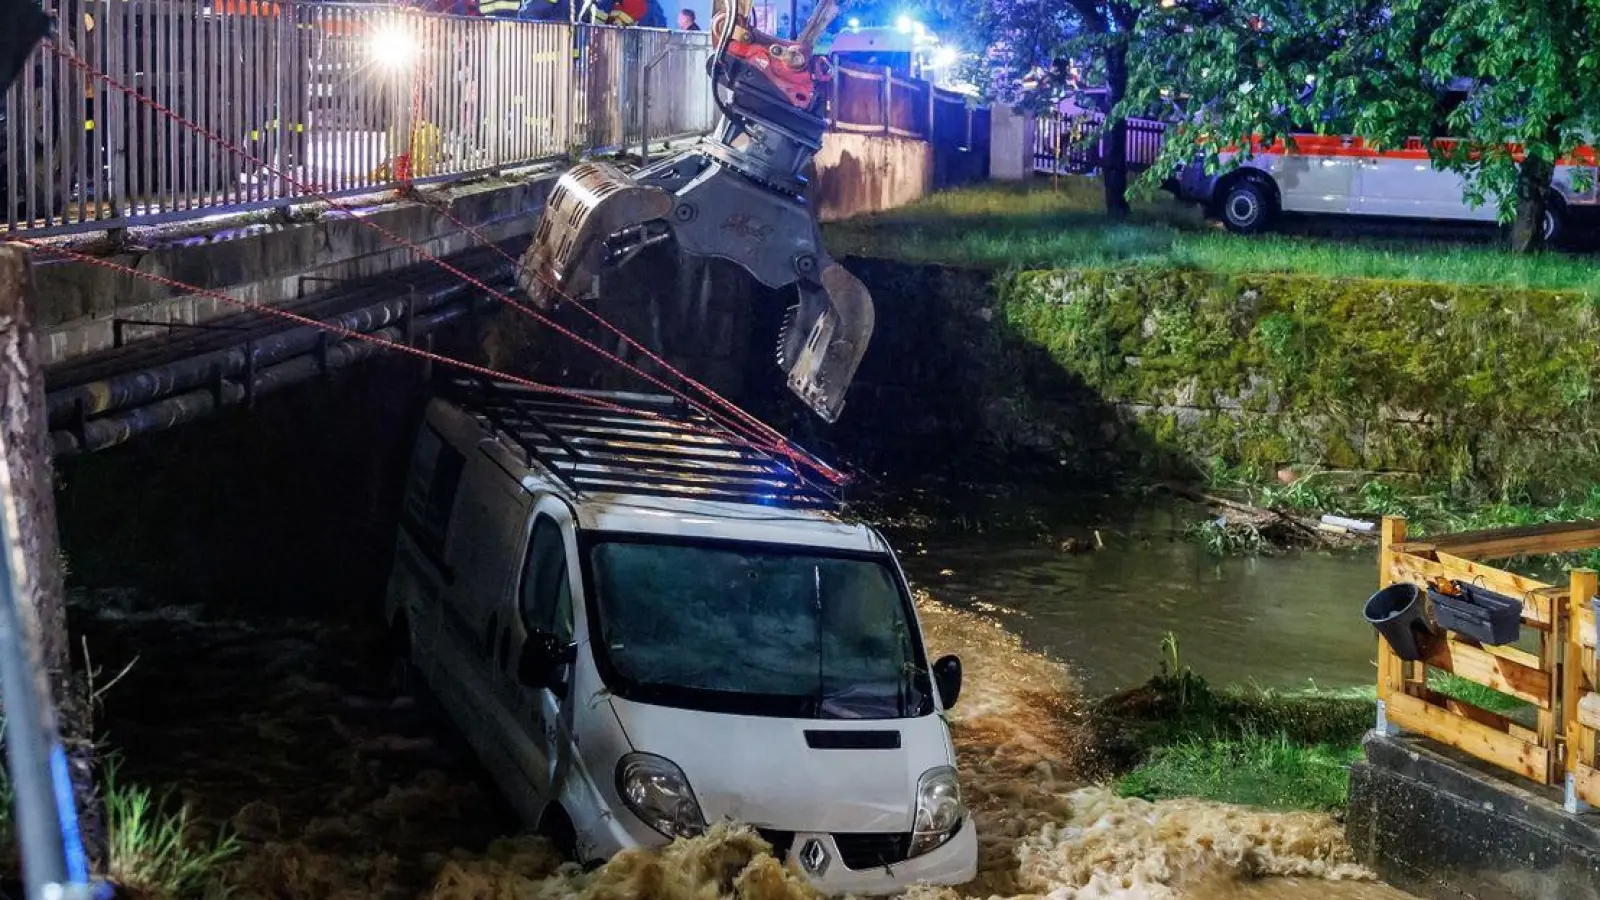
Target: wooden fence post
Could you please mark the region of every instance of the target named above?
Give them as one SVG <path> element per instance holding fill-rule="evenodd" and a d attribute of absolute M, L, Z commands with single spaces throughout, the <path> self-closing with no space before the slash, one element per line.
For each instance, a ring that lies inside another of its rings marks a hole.
<path fill-rule="evenodd" d="M 882 100 L 883 118 L 882 133 L 886 135 L 891 133 L 893 118 L 892 108 L 893 98 L 893 71 L 891 67 L 885 65 L 882 70 L 883 75 Z"/>
<path fill-rule="evenodd" d="M 38 658 L 34 662 L 60 715 L 51 724 L 58 728 L 69 755 L 79 815 L 91 856 L 97 855 L 102 835 L 93 785 L 93 760 L 87 699 L 73 689 L 52 472 L 52 448 L 45 410 L 45 387 L 32 324 L 34 302 L 31 267 L 27 254 L 17 247 L 0 246 L 0 489 L 9 491 L 20 560 L 16 575 L 21 594 L 18 604 L 22 622 Z"/>
<path fill-rule="evenodd" d="M 1577 777 L 1581 767 L 1592 767 L 1595 762 L 1595 733 L 1579 722 L 1579 702 L 1595 686 L 1594 655 L 1583 646 L 1582 638 L 1583 613 L 1600 587 L 1600 578 L 1594 569 L 1578 568 L 1570 573 L 1568 605 L 1565 616 L 1556 615 L 1557 622 L 1565 619 L 1562 683 L 1562 728 L 1564 739 L 1566 806 L 1570 812 L 1579 812 L 1586 806 L 1577 795 Z"/>
<path fill-rule="evenodd" d="M 1395 654 L 1380 634 L 1377 638 L 1378 685 L 1377 692 L 1379 704 L 1386 704 L 1392 695 L 1403 692 L 1404 688 L 1405 669 L 1404 662 Z M 1395 516 L 1387 516 L 1382 519 L 1377 589 L 1382 589 L 1392 583 L 1394 545 L 1402 543 L 1406 540 L 1406 519 Z M 1380 713 L 1380 723 L 1384 719 Z"/>

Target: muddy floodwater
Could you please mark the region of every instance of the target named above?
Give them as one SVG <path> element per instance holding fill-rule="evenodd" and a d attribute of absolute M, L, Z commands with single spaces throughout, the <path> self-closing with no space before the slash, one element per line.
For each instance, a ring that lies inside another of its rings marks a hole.
<path fill-rule="evenodd" d="M 948 500 L 923 496 L 923 508 L 941 512 L 892 516 L 890 530 L 910 577 L 937 599 L 956 608 L 985 612 L 1023 638 L 1025 645 L 1067 665 L 1083 692 L 1101 694 L 1145 682 L 1155 670 L 1166 633 L 1176 635 L 1182 661 L 1216 684 L 1253 684 L 1273 688 L 1347 688 L 1374 684 L 1376 643 L 1360 609 L 1377 582 L 1375 550 L 1216 557 L 1184 533 L 1203 513 L 1187 504 L 1094 495 L 1031 496 L 1024 488 L 1009 486 L 986 490 L 967 488 Z"/>

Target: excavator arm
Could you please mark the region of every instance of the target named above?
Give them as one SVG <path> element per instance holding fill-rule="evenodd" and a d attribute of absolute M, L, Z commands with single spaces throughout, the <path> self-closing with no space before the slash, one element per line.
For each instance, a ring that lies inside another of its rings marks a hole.
<path fill-rule="evenodd" d="M 814 208 L 806 201 L 803 171 L 820 148 L 825 129 L 823 88 L 831 77 L 826 61 L 813 55 L 814 43 L 838 12 L 836 0 L 820 0 L 797 40 L 784 40 L 757 30 L 751 20 L 752 0 L 716 0 L 711 26 L 714 54 L 710 69 L 721 117 L 717 128 L 690 150 L 631 174 L 599 160 L 583 163 L 563 175 L 549 197 L 534 238 L 519 267 L 519 285 L 542 307 L 563 296 L 582 301 L 597 297 L 600 273 L 622 266 L 648 246 L 672 239 L 685 254 L 731 260 L 771 289 L 795 287 L 797 296 L 779 336 L 777 362 L 791 390 L 825 421 L 835 421 L 873 331 L 873 306 L 866 287 L 825 252 Z"/>

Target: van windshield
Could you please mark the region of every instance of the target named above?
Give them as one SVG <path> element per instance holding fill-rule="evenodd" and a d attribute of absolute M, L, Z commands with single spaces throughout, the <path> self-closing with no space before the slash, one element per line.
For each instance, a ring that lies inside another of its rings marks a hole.
<path fill-rule="evenodd" d="M 743 714 L 832 719 L 896 718 L 932 712 L 928 675 L 909 602 L 886 558 L 820 555 L 764 545 L 723 542 L 672 543 L 601 540 L 588 551 L 595 627 L 591 641 L 603 674 L 614 693 L 646 702 Z"/>

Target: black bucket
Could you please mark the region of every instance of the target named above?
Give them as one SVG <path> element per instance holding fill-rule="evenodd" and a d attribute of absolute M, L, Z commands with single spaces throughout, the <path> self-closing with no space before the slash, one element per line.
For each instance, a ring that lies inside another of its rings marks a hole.
<path fill-rule="evenodd" d="M 1414 583 L 1400 582 L 1384 588 L 1372 595 L 1365 605 L 1364 616 L 1384 638 L 1396 655 L 1407 661 L 1418 661 L 1423 657 L 1418 642 L 1418 631 L 1426 634 L 1429 630 L 1419 589 Z"/>

